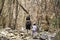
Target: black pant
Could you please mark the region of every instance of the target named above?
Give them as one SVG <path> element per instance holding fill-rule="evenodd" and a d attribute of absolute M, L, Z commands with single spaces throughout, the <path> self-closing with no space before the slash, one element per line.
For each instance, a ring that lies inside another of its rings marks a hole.
<path fill-rule="evenodd" d="M 30 30 L 30 26 L 32 25 L 26 25 L 26 29 L 29 30 Z"/>
<path fill-rule="evenodd" d="M 46 40 L 41 38 L 40 38 L 40 40 Z"/>

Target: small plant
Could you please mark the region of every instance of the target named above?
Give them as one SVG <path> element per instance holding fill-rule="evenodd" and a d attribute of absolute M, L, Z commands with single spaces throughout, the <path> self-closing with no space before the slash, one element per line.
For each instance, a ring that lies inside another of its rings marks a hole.
<path fill-rule="evenodd" d="M 52 20 L 52 26 L 56 27 L 57 20 L 58 19 L 54 18 Z"/>

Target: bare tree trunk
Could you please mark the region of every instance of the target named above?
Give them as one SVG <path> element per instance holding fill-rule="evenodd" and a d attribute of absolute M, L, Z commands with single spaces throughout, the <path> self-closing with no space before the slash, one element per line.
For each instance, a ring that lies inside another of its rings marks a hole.
<path fill-rule="evenodd" d="M 4 23 L 4 19 L 2 15 L 2 11 L 4 6 L 5 0 L 0 0 L 1 2 L 1 3 L 0 7 L 1 5 L 0 10 L 0 22 L 1 24 L 0 25 L 3 26 L 4 25 L 5 27 Z"/>
<path fill-rule="evenodd" d="M 56 20 L 55 25 L 57 26 L 55 26 L 57 29 L 58 25 L 58 15 L 57 6 L 58 0 L 55 0 L 54 3 L 54 9 Z"/>
<path fill-rule="evenodd" d="M 0 15 L 1 15 L 4 5 L 5 0 L 2 0 L 2 3 L 0 11 Z"/>
<path fill-rule="evenodd" d="M 4 16 L 2 21 L 4 22 L 2 22 L 3 26 L 4 29 L 6 24 L 5 22 L 5 18 Z"/>
<path fill-rule="evenodd" d="M 12 0 L 10 0 L 8 1 L 9 5 L 9 10 L 8 8 L 9 16 L 9 27 L 11 28 L 12 16 L 11 8 L 11 4 Z"/>
<path fill-rule="evenodd" d="M 16 0 L 16 15 L 15 24 L 14 29 L 16 29 L 17 24 L 18 12 L 18 0 Z"/>
<path fill-rule="evenodd" d="M 5 17 L 3 16 L 1 16 L 2 18 L 2 22 L 3 28 L 5 28 L 6 22 L 5 21 Z M 2 11 L 4 6 L 5 0 L 2 0 L 2 5 L 0 11 L 0 16 L 2 13 Z"/>

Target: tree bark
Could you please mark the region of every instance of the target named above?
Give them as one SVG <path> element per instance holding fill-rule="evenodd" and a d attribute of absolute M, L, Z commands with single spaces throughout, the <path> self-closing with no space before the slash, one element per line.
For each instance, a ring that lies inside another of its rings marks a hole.
<path fill-rule="evenodd" d="M 18 0 L 16 0 L 16 16 L 14 28 L 15 30 L 17 26 L 17 22 L 18 14 Z"/>
<path fill-rule="evenodd" d="M 2 12 L 4 6 L 5 0 L 2 0 L 2 3 L 0 11 L 0 16 Z"/>
<path fill-rule="evenodd" d="M 12 16 L 11 8 L 11 4 L 12 0 L 10 0 L 8 1 L 9 5 L 8 11 L 9 13 L 9 27 L 11 28 Z"/>

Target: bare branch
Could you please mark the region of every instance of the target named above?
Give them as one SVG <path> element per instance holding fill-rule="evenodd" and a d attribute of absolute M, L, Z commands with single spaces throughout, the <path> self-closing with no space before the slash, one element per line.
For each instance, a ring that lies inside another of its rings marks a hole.
<path fill-rule="evenodd" d="M 20 6 L 28 15 L 29 13 L 22 5 L 18 3 L 19 7 Z"/>

